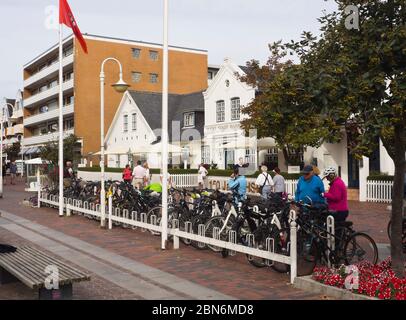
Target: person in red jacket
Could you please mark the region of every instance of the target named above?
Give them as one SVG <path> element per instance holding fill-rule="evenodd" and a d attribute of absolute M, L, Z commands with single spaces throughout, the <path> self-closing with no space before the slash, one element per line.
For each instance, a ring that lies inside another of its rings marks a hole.
<path fill-rule="evenodd" d="M 330 186 L 329 191 L 323 194 L 323 195 L 327 200 L 329 210 L 337 222 L 341 222 L 346 220 L 349 214 L 348 204 L 347 197 L 347 188 L 345 184 L 341 178 L 337 174 L 337 170 L 333 167 L 329 167 L 324 170 L 324 177 L 330 182 Z"/>
<path fill-rule="evenodd" d="M 129 165 L 126 165 L 126 166 L 123 172 L 123 178 L 124 182 L 130 183 L 131 185 L 132 177 L 132 172 Z"/>

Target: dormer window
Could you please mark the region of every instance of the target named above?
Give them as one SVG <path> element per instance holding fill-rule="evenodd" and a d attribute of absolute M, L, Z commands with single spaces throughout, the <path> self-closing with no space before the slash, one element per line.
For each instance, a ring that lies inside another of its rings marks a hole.
<path fill-rule="evenodd" d="M 195 125 L 195 113 L 193 112 L 187 112 L 189 113 L 184 113 L 184 127 L 194 127 Z"/>

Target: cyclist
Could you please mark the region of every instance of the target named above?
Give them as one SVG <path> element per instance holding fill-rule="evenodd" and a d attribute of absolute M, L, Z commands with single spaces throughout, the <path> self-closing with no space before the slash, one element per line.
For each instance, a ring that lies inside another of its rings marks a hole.
<path fill-rule="evenodd" d="M 313 166 L 307 165 L 302 169 L 303 176 L 299 178 L 297 189 L 295 195 L 295 201 L 298 202 L 302 201 L 306 203 L 311 199 L 312 204 L 325 204 L 325 200 L 322 195 L 325 191 L 323 182 L 318 176 L 314 174 Z"/>
<path fill-rule="evenodd" d="M 338 176 L 337 171 L 334 167 L 329 167 L 324 170 L 323 176 L 330 182 L 330 186 L 329 191 L 323 194 L 323 195 L 327 200 L 329 210 L 337 222 L 342 222 L 346 220 L 349 214 L 347 196 L 347 188 L 344 183 L 342 179 Z"/>
<path fill-rule="evenodd" d="M 246 200 L 247 186 L 247 181 L 245 176 L 243 175 L 239 175 L 239 167 L 235 166 L 232 174 L 228 182 L 228 188 L 233 192 L 233 196 L 234 202 L 237 206 L 239 202 Z"/>

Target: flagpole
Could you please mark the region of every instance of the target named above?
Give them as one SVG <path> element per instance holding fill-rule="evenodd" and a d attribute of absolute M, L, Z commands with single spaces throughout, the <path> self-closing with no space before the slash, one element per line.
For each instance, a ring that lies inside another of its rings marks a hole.
<path fill-rule="evenodd" d="M 4 111 L 4 107 L 2 106 L 0 110 L 0 152 L 0 194 L 0 198 L 3 198 L 3 121 L 4 121 L 3 117 Z"/>
<path fill-rule="evenodd" d="M 61 218 L 64 214 L 64 208 L 63 187 L 63 172 L 64 168 L 63 151 L 63 60 L 63 34 L 62 25 L 63 24 L 59 23 L 59 145 L 59 204 L 59 215 Z"/>
<path fill-rule="evenodd" d="M 163 53 L 163 82 L 162 105 L 162 172 L 163 176 L 162 183 L 162 244 L 162 249 L 166 249 L 166 243 L 168 236 L 168 165 L 168 51 L 168 0 L 164 0 L 164 20 Z"/>

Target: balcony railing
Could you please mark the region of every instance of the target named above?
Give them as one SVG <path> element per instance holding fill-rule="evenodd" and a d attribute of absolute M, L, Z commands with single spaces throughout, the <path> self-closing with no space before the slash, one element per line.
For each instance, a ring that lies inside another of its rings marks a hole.
<path fill-rule="evenodd" d="M 23 134 L 24 128 L 22 124 L 18 124 L 11 127 L 6 128 L 6 136 L 13 136 L 19 134 Z"/>
<path fill-rule="evenodd" d="M 41 102 L 45 102 L 45 101 L 58 96 L 59 92 L 59 85 L 32 96 L 26 99 L 24 99 L 24 107 L 31 107 Z M 70 90 L 68 89 L 73 89 L 74 84 L 74 80 L 73 78 L 63 83 L 63 91 Z"/>
<path fill-rule="evenodd" d="M 48 77 L 53 74 L 57 74 L 59 69 L 59 61 L 56 61 L 55 63 L 45 68 L 37 73 L 36 73 L 24 81 L 24 87 L 27 87 L 32 85 L 44 78 Z M 72 54 L 63 59 L 63 66 L 64 68 L 74 63 L 74 55 Z"/>
<path fill-rule="evenodd" d="M 59 109 L 55 109 L 55 110 L 28 117 L 27 116 L 24 120 L 24 126 L 28 126 L 55 119 L 59 118 Z M 66 116 L 70 115 L 74 113 L 74 104 L 70 104 L 72 105 L 65 106 L 63 109 L 63 115 Z"/>
<path fill-rule="evenodd" d="M 59 138 L 59 134 L 58 132 L 54 132 L 49 134 L 41 135 L 25 138 L 24 139 L 24 147 L 28 146 L 46 143 L 50 141 L 55 141 Z M 64 131 L 64 137 L 66 137 L 72 134 L 74 134 L 74 131 L 75 130 L 72 129 Z"/>

